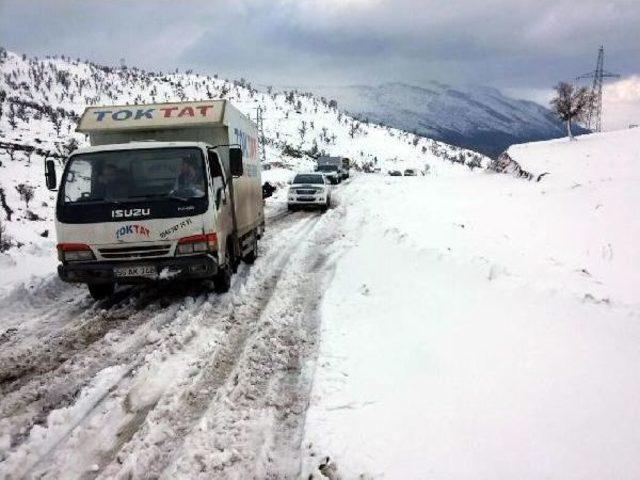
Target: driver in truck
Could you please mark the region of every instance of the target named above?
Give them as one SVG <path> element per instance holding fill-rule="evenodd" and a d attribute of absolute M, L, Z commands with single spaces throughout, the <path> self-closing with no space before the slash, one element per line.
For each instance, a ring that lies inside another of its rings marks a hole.
<path fill-rule="evenodd" d="M 114 199 L 126 196 L 126 182 L 123 182 L 116 167 L 112 164 L 109 163 L 104 166 L 101 173 L 98 178 L 97 187 L 95 193 L 95 197 L 102 199 Z"/>
<path fill-rule="evenodd" d="M 203 182 L 202 177 L 198 170 L 196 162 L 191 158 L 187 157 L 182 159 L 182 161 L 179 172 L 174 187 L 174 191 L 185 193 L 192 197 L 204 197 Z"/>

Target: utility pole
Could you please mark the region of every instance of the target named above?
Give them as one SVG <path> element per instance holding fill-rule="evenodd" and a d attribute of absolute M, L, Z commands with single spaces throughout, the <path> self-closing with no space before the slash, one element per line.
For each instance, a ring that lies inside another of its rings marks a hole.
<path fill-rule="evenodd" d="M 258 106 L 257 110 L 256 119 L 257 128 L 259 136 L 259 141 L 261 149 L 260 156 L 262 165 L 266 164 L 266 139 L 264 134 L 263 117 L 263 111 L 261 106 Z"/>
<path fill-rule="evenodd" d="M 596 68 L 594 71 L 578 76 L 576 80 L 585 79 L 592 79 L 592 86 L 591 88 L 593 100 L 589 110 L 587 122 L 587 128 L 598 133 L 602 131 L 602 126 L 601 122 L 602 116 L 602 91 L 604 78 L 619 78 L 620 75 L 604 71 L 604 46 L 599 47 Z"/>

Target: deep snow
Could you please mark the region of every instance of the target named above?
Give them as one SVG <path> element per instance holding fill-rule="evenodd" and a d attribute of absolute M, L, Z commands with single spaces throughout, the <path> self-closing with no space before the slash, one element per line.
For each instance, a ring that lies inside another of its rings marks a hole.
<path fill-rule="evenodd" d="M 344 478 L 366 478 L 631 479 L 640 478 L 640 378 L 637 367 L 640 363 L 640 219 L 633 206 L 639 204 L 640 131 L 628 131 L 513 147 L 509 153 L 527 168 L 551 172 L 539 184 L 501 175 L 469 173 L 440 169 L 433 176 L 410 178 L 366 177 L 355 182 L 347 198 L 342 257 L 322 304 L 321 346 L 303 447 L 307 453 L 304 472 L 318 472 L 318 465 L 329 456 L 331 468 Z"/>

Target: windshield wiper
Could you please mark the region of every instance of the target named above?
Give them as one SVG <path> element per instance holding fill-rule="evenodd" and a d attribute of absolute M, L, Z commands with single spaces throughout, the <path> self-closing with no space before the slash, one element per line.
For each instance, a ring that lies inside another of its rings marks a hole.
<path fill-rule="evenodd" d="M 167 198 L 177 200 L 183 202 L 189 202 L 194 199 L 192 198 L 188 198 L 180 196 L 174 194 L 170 194 L 165 197 Z"/>
<path fill-rule="evenodd" d="M 191 199 L 173 194 L 155 194 L 153 195 L 146 195 L 132 196 L 128 198 L 132 199 L 136 199 L 136 201 L 155 200 L 172 199 L 184 202 L 190 201 Z"/>
<path fill-rule="evenodd" d="M 73 201 L 65 201 L 66 204 L 71 204 L 90 205 L 110 203 L 120 205 L 123 203 L 121 199 L 103 198 L 97 198 L 99 199 L 86 200 L 80 199 Z"/>

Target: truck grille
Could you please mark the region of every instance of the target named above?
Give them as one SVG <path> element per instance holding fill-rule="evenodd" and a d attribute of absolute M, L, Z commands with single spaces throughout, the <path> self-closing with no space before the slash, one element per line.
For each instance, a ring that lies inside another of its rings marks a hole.
<path fill-rule="evenodd" d="M 297 189 L 296 192 L 297 194 L 304 195 L 314 195 L 317 193 L 317 189 Z"/>
<path fill-rule="evenodd" d="M 171 247 L 170 243 L 165 245 L 141 246 L 99 248 L 98 250 L 101 256 L 106 259 L 119 259 L 124 260 L 129 259 L 150 258 L 166 256 L 170 253 Z"/>

